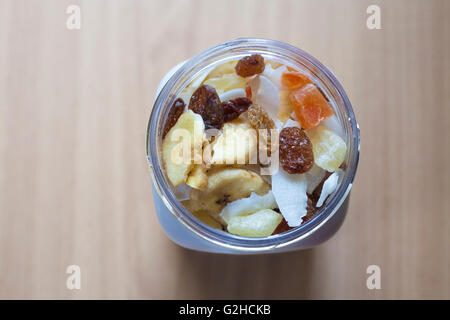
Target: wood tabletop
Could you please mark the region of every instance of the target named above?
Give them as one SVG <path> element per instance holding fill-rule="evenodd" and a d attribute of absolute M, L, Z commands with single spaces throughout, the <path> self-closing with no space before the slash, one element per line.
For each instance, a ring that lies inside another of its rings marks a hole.
<path fill-rule="evenodd" d="M 209 299 L 226 298 L 316 299 L 355 298 L 450 298 L 450 37 L 450 1 L 356 1 L 299 1 L 234 0 L 230 1 L 106 1 L 54 0 L 44 1 L 0 1 L 0 298 L 147 298 Z M 270 38 L 290 43 L 312 54 L 332 70 L 343 85 L 351 101 L 361 129 L 361 158 L 345 224 L 333 238 L 317 248 L 298 252 L 259 256 L 225 256 L 194 252 L 178 247 L 165 236 L 155 215 L 145 151 L 146 128 L 155 90 L 162 76 L 174 65 L 215 44 L 245 36 Z M 81 289 L 69 290 L 66 286 L 68 265 L 79 265 L 81 272 Z M 370 264 L 381 268 L 381 289 L 368 290 L 366 284 Z M 367 7 L 374 4 L 380 8 L 382 29 L 369 29 Z M 67 29 L 69 5 L 80 7 L 80 29 Z"/>

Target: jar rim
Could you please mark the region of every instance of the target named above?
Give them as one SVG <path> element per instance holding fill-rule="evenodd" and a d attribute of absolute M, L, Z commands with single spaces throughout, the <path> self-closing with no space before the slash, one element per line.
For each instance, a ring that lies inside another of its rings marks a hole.
<path fill-rule="evenodd" d="M 203 239 L 225 248 L 251 252 L 265 251 L 277 248 L 285 247 L 306 238 L 318 230 L 336 213 L 350 192 L 356 172 L 359 160 L 360 144 L 360 137 L 359 128 L 350 102 L 342 86 L 333 73 L 324 65 L 315 58 L 301 49 L 280 41 L 258 38 L 241 38 L 216 45 L 200 53 L 188 60 L 170 77 L 157 96 L 152 109 L 147 129 L 147 158 L 154 187 L 168 209 L 177 219 L 183 225 L 192 232 Z M 351 144 L 348 153 L 348 164 L 341 183 L 332 197 L 316 215 L 308 221 L 301 225 L 283 233 L 266 237 L 255 238 L 238 236 L 208 226 L 197 219 L 184 208 L 174 195 L 166 179 L 161 165 L 158 145 L 161 113 L 165 107 L 171 104 L 170 99 L 174 100 L 172 92 L 174 87 L 179 84 L 182 76 L 190 74 L 191 78 L 183 82 L 188 83 L 197 75 L 206 69 L 211 63 L 206 66 L 199 66 L 202 62 L 213 57 L 219 57 L 231 52 L 246 54 L 265 50 L 272 53 L 276 51 L 279 56 L 290 55 L 306 63 L 317 71 L 317 75 L 322 77 L 319 81 L 325 81 L 335 92 L 342 103 L 343 108 L 350 124 L 351 135 L 349 140 Z"/>

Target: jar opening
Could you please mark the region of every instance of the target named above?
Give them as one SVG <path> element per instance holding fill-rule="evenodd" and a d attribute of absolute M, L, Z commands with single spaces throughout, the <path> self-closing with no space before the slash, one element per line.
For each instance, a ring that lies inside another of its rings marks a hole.
<path fill-rule="evenodd" d="M 355 175 L 359 158 L 359 129 L 349 100 L 339 82 L 331 71 L 314 58 L 305 52 L 295 47 L 281 42 L 265 39 L 243 38 L 217 45 L 195 56 L 182 65 L 168 80 L 157 97 L 152 110 L 147 131 L 147 156 L 154 185 L 159 195 L 171 213 L 187 228 L 203 239 L 224 247 L 247 251 L 262 251 L 285 246 L 301 240 L 310 235 L 317 230 L 336 213 L 350 191 Z M 172 187 L 162 169 L 161 149 L 163 125 L 167 116 L 169 108 L 183 89 L 201 73 L 222 63 L 232 60 L 237 60 L 246 55 L 260 53 L 265 59 L 269 59 L 307 72 L 331 104 L 341 125 L 347 146 L 347 154 L 344 162 L 346 167 L 342 182 L 315 216 L 304 224 L 283 233 L 261 238 L 251 238 L 234 235 L 220 230 L 214 229 L 201 222 L 188 212 L 175 197 Z"/>

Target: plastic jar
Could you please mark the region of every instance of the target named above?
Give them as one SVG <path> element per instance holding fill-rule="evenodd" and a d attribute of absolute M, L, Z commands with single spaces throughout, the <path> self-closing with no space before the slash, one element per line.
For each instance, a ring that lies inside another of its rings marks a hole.
<path fill-rule="evenodd" d="M 160 223 L 167 235 L 176 243 L 184 247 L 200 251 L 236 254 L 269 253 L 303 249 L 319 245 L 328 239 L 339 229 L 346 215 L 350 192 L 357 168 L 359 156 L 360 138 L 359 129 L 349 100 L 340 83 L 329 69 L 304 51 L 285 43 L 266 39 L 242 38 L 217 45 L 174 67 L 162 80 L 150 117 L 147 132 L 147 157 L 150 168 L 156 213 Z M 264 58 L 281 62 L 287 65 L 306 70 L 310 74 L 312 79 L 327 97 L 334 109 L 343 131 L 348 150 L 344 161 L 346 168 L 344 176 L 338 188 L 313 218 L 300 226 L 283 233 L 263 238 L 251 238 L 238 236 L 209 227 L 198 220 L 186 210 L 176 198 L 162 168 L 161 153 L 162 139 L 161 134 L 169 108 L 183 88 L 204 71 L 226 61 L 239 59 L 247 54 L 261 54 Z"/>

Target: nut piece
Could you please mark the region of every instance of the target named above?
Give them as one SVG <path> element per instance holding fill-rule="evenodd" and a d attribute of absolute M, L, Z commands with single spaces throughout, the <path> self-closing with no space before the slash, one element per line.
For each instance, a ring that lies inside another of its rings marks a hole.
<path fill-rule="evenodd" d="M 314 164 L 314 160 L 313 147 L 311 141 L 303 130 L 297 127 L 288 127 L 281 130 L 279 138 L 279 157 L 282 168 L 287 172 L 291 174 L 304 173 L 310 170 Z"/>
<path fill-rule="evenodd" d="M 235 68 L 237 74 L 242 77 L 249 77 L 263 72 L 265 67 L 265 64 L 264 59 L 261 55 L 257 54 L 252 54 L 254 55 L 244 57 L 240 59 Z"/>
<path fill-rule="evenodd" d="M 222 127 L 224 120 L 224 115 L 223 108 L 221 104 L 220 99 L 216 91 L 213 87 L 206 85 L 202 85 L 192 94 L 189 105 L 189 109 L 196 113 L 201 115 L 205 124 L 205 129 L 207 130 L 213 128 L 219 129 Z"/>

